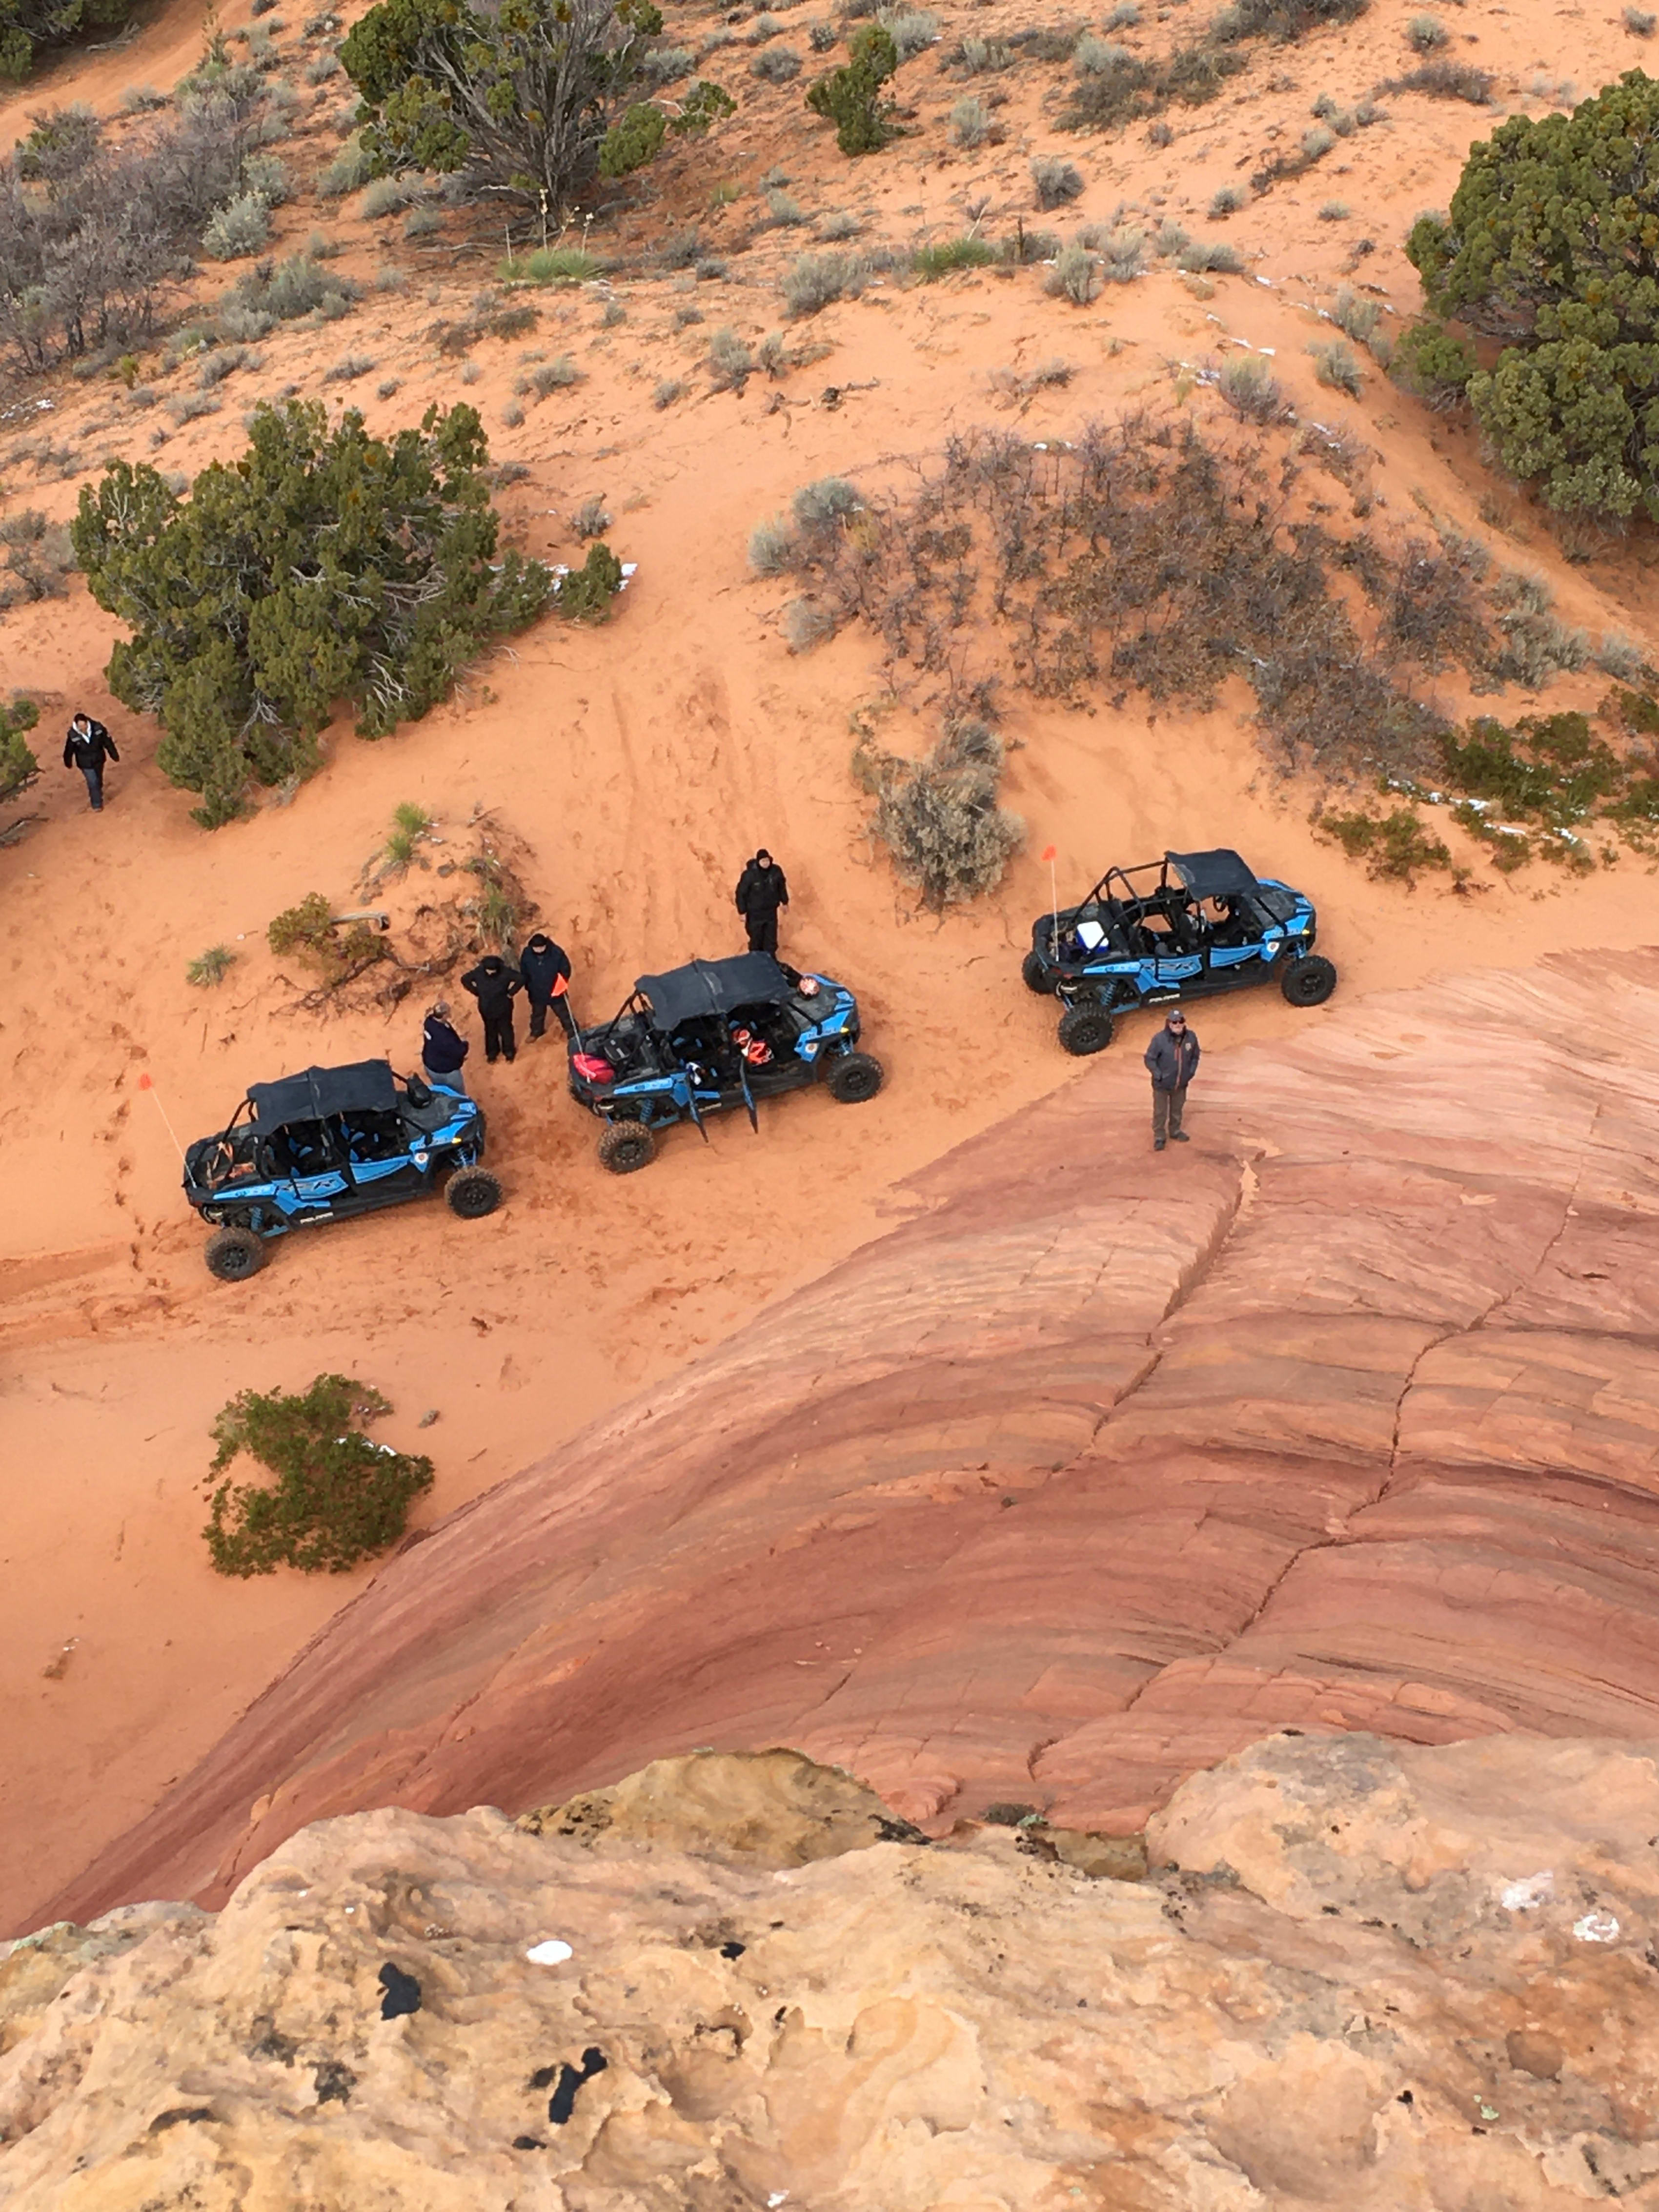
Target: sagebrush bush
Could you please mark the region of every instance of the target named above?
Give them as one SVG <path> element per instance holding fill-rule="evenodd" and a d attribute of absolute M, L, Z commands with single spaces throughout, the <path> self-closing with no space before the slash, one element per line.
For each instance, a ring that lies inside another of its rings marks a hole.
<path fill-rule="evenodd" d="M 202 796 L 194 817 L 210 828 L 235 817 L 250 782 L 271 786 L 315 768 L 318 737 L 342 699 L 356 707 L 359 734 L 377 738 L 446 697 L 460 668 L 495 636 L 522 628 L 546 605 L 551 580 L 544 567 L 509 551 L 497 557 L 498 520 L 489 501 L 487 443 L 477 413 L 466 405 L 428 410 L 420 428 L 370 438 L 360 413 L 347 411 L 331 432 L 320 402 L 257 410 L 248 447 L 236 464 L 208 466 L 181 499 L 150 466 L 115 461 L 82 493 L 71 537 L 94 600 L 131 633 L 114 647 L 106 673 L 111 692 L 132 711 L 156 715 L 163 732 L 157 761 L 172 781 Z"/>
<path fill-rule="evenodd" d="M 1224 399 L 1239 416 L 1252 422 L 1266 423 L 1279 421 L 1286 410 L 1282 386 L 1263 362 L 1253 357 L 1234 358 L 1224 363 L 1219 374 L 1218 387 Z"/>
<path fill-rule="evenodd" d="M 1335 321 L 1346 337 L 1358 344 L 1370 344 L 1382 318 L 1382 307 L 1378 302 L 1363 297 L 1345 285 L 1339 289 L 1333 313 Z"/>
<path fill-rule="evenodd" d="M 359 216 L 365 220 L 380 220 L 402 211 L 409 206 L 411 197 L 408 185 L 396 177 L 386 176 L 374 179 L 364 191 L 357 210 Z"/>
<path fill-rule="evenodd" d="M 975 96 L 968 96 L 955 101 L 950 112 L 949 131 L 952 143 L 964 150 L 973 150 L 986 143 L 993 136 L 995 127 L 992 115 L 983 101 Z"/>
<path fill-rule="evenodd" d="M 729 326 L 720 326 L 711 335 L 707 361 L 714 389 L 741 392 L 756 367 L 755 358 L 748 344 Z"/>
<path fill-rule="evenodd" d="M 1460 100 L 1480 106 L 1488 106 L 1493 96 L 1494 81 L 1491 74 L 1470 64 L 1437 58 L 1398 77 L 1389 81 L 1377 88 L 1386 92 L 1416 92 L 1432 98 Z"/>
<path fill-rule="evenodd" d="M 816 313 L 832 302 L 860 295 L 870 277 L 870 264 L 862 256 L 830 252 L 799 256 L 785 276 L 782 289 L 787 312 L 792 318 L 801 319 Z"/>
<path fill-rule="evenodd" d="M 1229 185 L 1217 190 L 1209 204 L 1208 214 L 1212 220 L 1224 218 L 1240 210 L 1247 203 L 1248 195 L 1243 187 Z"/>
<path fill-rule="evenodd" d="M 779 517 L 757 525 L 750 533 L 748 548 L 749 562 L 756 575 L 770 578 L 787 572 L 793 566 L 796 556 L 798 543 L 795 532 Z"/>
<path fill-rule="evenodd" d="M 1087 306 L 1098 295 L 1102 282 L 1102 268 L 1098 258 L 1080 244 L 1074 243 L 1063 247 L 1044 280 L 1044 289 L 1051 296 L 1068 298 L 1077 307 Z"/>
<path fill-rule="evenodd" d="M 374 160 L 360 142 L 353 137 L 317 179 L 316 190 L 325 197 L 341 198 L 368 185 L 374 175 Z"/>
<path fill-rule="evenodd" d="M 1194 241 L 1177 254 L 1177 265 L 1184 271 L 1193 274 L 1217 273 L 1242 274 L 1246 267 L 1244 257 L 1239 249 L 1221 242 Z"/>
<path fill-rule="evenodd" d="M 878 9 L 878 21 L 892 40 L 900 64 L 913 58 L 937 39 L 939 33 L 939 17 L 931 10 L 900 6 Z"/>
<path fill-rule="evenodd" d="M 865 503 L 855 488 L 844 477 L 829 476 L 797 489 L 791 503 L 795 523 L 805 531 L 839 522 L 860 510 Z"/>
<path fill-rule="evenodd" d="M 962 757 L 947 738 L 923 761 L 907 760 L 862 744 L 854 772 L 876 795 L 875 833 L 889 848 L 900 878 L 917 886 L 926 904 L 938 910 L 994 890 L 1025 833 L 1023 820 L 999 805 L 1000 764 Z"/>
<path fill-rule="evenodd" d="M 793 654 L 804 653 L 834 634 L 836 626 L 834 615 L 818 601 L 804 596 L 788 601 L 782 612 L 781 628 L 787 647 Z"/>
<path fill-rule="evenodd" d="M 1407 29 L 1407 40 L 1416 52 L 1425 55 L 1444 46 L 1449 41 L 1449 35 L 1443 25 L 1434 15 L 1421 14 L 1411 18 Z"/>
<path fill-rule="evenodd" d="M 774 188 L 766 191 L 763 196 L 769 220 L 775 226 L 785 228 L 800 227 L 809 220 L 805 211 L 793 197 L 781 189 Z"/>
<path fill-rule="evenodd" d="M 203 234 L 203 249 L 212 258 L 224 261 L 256 253 L 267 243 L 270 234 L 269 204 L 260 193 L 252 191 L 228 202 L 210 216 Z"/>
<path fill-rule="evenodd" d="M 793 50 L 783 46 L 768 46 L 753 57 L 750 64 L 750 73 L 765 82 L 775 84 L 789 82 L 799 75 L 803 65 L 801 57 Z"/>
<path fill-rule="evenodd" d="M 1078 198 L 1085 189 L 1085 180 L 1080 172 L 1070 162 L 1055 156 L 1039 156 L 1031 161 L 1030 168 L 1037 209 L 1046 212 Z"/>
<path fill-rule="evenodd" d="M 1085 32 L 1079 39 L 1073 50 L 1073 61 L 1075 70 L 1083 76 L 1097 76 L 1121 70 L 1133 62 L 1134 57 L 1126 46 L 1102 39 L 1092 33 Z"/>
<path fill-rule="evenodd" d="M 376 1418 L 392 1410 L 379 1391 L 339 1374 L 318 1376 L 304 1393 L 243 1391 L 221 1410 L 212 1431 L 217 1448 L 210 1472 L 221 1474 L 245 1453 L 276 1480 L 269 1484 L 222 1482 L 213 1494 L 204 1534 L 215 1571 L 240 1578 L 272 1571 L 283 1564 L 307 1571 L 347 1572 L 402 1538 L 411 1502 L 433 1485 L 431 1460 L 376 1445 L 355 1423 Z"/>
<path fill-rule="evenodd" d="M 1358 357 L 1345 340 L 1339 339 L 1322 343 L 1316 343 L 1309 348 L 1316 364 L 1316 376 L 1321 385 L 1358 397 L 1362 392 L 1364 380 Z"/>

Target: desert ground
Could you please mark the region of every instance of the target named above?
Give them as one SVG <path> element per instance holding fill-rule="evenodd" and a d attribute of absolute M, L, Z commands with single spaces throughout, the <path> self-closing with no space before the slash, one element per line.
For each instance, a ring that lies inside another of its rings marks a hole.
<path fill-rule="evenodd" d="M 864 631 L 792 653 L 779 628 L 788 586 L 750 574 L 748 533 L 817 477 L 902 488 L 957 434 L 988 426 L 1054 441 L 1134 404 L 1215 405 L 1202 373 L 1243 347 L 1271 358 L 1297 416 L 1362 441 L 1385 520 L 1433 516 L 1548 583 L 1559 617 L 1589 634 L 1659 641 L 1651 543 L 1638 534 L 1584 559 L 1484 462 L 1474 438 L 1370 372 L 1358 397 L 1321 387 L 1309 355 L 1342 283 L 1360 281 L 1396 323 L 1419 306 L 1401 239 L 1419 210 L 1445 204 L 1469 145 L 1505 111 L 1546 113 L 1643 59 L 1616 9 L 1470 3 L 1448 11 L 1455 47 L 1494 73 L 1496 107 L 1390 94 L 1385 117 L 1217 225 L 1213 194 L 1304 127 L 1321 94 L 1349 107 L 1405 66 L 1407 9 L 1382 0 L 1356 23 L 1265 49 L 1211 106 L 1171 111 L 1172 138 L 1060 131 L 1051 98 L 1065 70 L 1024 60 L 999 78 L 1000 143 L 953 149 L 945 120 L 964 87 L 944 58 L 960 36 L 1009 37 L 1030 19 L 996 0 L 940 11 L 939 38 L 899 78 L 909 132 L 878 156 L 848 162 L 791 84 L 764 85 L 726 48 L 738 112 L 600 208 L 587 241 L 614 266 L 593 283 L 537 292 L 537 332 L 446 356 L 430 334 L 496 291 L 502 235 L 477 212 L 452 209 L 428 241 L 311 189 L 340 144 L 337 76 L 279 149 L 301 183 L 276 217 L 277 252 L 322 229 L 365 293 L 343 325 L 280 328 L 185 421 L 200 362 L 160 343 L 142 362 L 143 407 L 110 375 L 9 381 L 0 441 L 4 507 L 64 521 L 109 456 L 188 472 L 240 450 L 242 411 L 288 389 L 360 407 L 377 428 L 465 398 L 521 477 L 500 494 L 512 544 L 556 561 L 581 557 L 572 515 L 600 495 L 633 580 L 603 628 L 544 621 L 473 670 L 453 702 L 373 744 L 337 723 L 319 774 L 210 834 L 154 764 L 157 730 L 109 696 L 101 673 L 116 633 L 81 580 L 0 618 L 5 687 L 40 702 L 42 780 L 0 819 L 8 984 L 0 1015 L 4 1468 L 0 1927 L 21 1932 L 67 1878 L 147 1814 L 373 1576 L 219 1579 L 199 1539 L 212 1416 L 232 1394 L 348 1370 L 392 1400 L 387 1440 L 432 1452 L 437 1477 L 414 1522 L 425 1529 L 574 1437 L 927 1204 L 911 1181 L 945 1154 L 1081 1079 L 1018 969 L 1051 880 L 1077 894 L 1109 863 L 1221 845 L 1313 896 L 1341 988 L 1311 1013 L 1263 992 L 1197 1013 L 1206 1054 L 1340 1032 L 1367 998 L 1589 950 L 1612 962 L 1655 937 L 1653 865 L 1632 851 L 1583 877 L 1537 863 L 1508 876 L 1449 819 L 1436 823 L 1471 880 L 1375 881 L 1310 821 L 1333 789 L 1265 750 L 1242 682 L 1200 715 L 1099 696 L 1075 706 L 1006 691 L 1004 801 L 1024 818 L 1024 842 L 994 893 L 937 915 L 896 878 L 848 764 L 861 712 L 902 751 L 930 740 L 937 702 Z M 311 1012 L 264 931 L 307 891 L 408 916 L 437 882 L 444 842 L 368 895 L 365 879 L 402 802 L 423 805 L 452 848 L 485 813 L 512 845 L 537 915 L 573 951 L 579 1011 L 608 1012 L 643 971 L 741 946 L 731 886 L 758 843 L 789 872 L 784 953 L 854 985 L 887 1086 L 854 1115 L 816 1094 L 673 1139 L 644 1176 L 606 1176 L 550 1039 L 475 1072 L 507 1203 L 481 1224 L 410 1208 L 294 1240 L 252 1284 L 222 1286 L 206 1275 L 174 1146 L 222 1125 L 249 1083 L 317 1061 L 416 1057 L 424 991 L 393 1007 Z M 1086 189 L 1045 222 L 1063 232 L 1127 208 L 1237 245 L 1247 267 L 1194 286 L 1163 262 L 1080 308 L 1044 292 L 1040 268 L 970 270 L 926 284 L 896 271 L 799 325 L 783 321 L 781 277 L 830 216 L 900 250 L 1032 216 L 1030 161 L 1049 153 L 1076 161 Z M 79 100 L 114 118 L 133 85 L 170 85 L 200 52 L 200 12 L 179 0 L 111 48 L 58 59 L 0 105 L 9 144 L 41 107 Z M 1093 1082 L 1102 1145 L 1158 1200 L 1206 1156 L 1150 1155 L 1133 1025 Z M 811 340 L 818 359 L 719 392 L 702 365 L 714 327 Z M 101 817 L 57 760 L 63 722 L 79 708 L 107 721 L 122 751 Z M 521 407 L 526 356 L 568 352 L 581 380 Z M 718 276 L 662 266 L 659 241 L 695 223 Z M 1608 679 L 1592 666 L 1550 684 L 1549 708 L 1594 707 Z M 759 179 L 781 172 L 804 220 L 763 221 Z M 218 988 L 191 988 L 185 965 L 215 944 L 237 955 Z M 721 16 L 676 8 L 669 34 L 700 35 Z M 1154 41 L 1187 10 L 1161 9 L 1127 38 Z M 197 300 L 230 283 L 236 264 L 198 274 Z"/>

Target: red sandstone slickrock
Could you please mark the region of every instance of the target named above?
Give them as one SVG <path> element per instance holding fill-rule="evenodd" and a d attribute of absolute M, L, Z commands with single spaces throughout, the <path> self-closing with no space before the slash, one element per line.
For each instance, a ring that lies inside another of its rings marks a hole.
<path fill-rule="evenodd" d="M 0 2195 L 11 2212 L 686 2212 L 1098 2207 L 1103 2212 L 1567 2211 L 1613 2197 L 1634 2212 L 1659 2207 L 1659 2053 L 1650 1942 L 1659 1900 L 1659 1748 L 1509 1735 L 1447 1747 L 1282 1735 L 1185 1784 L 1153 1824 L 1146 1881 L 1091 1880 L 1060 1858 L 1045 1830 L 961 1826 L 946 1844 L 880 1840 L 894 1824 L 858 1784 L 782 1754 L 674 1761 L 526 1832 L 489 1809 L 441 1820 L 392 1810 L 320 1823 L 287 1839 L 214 1917 L 190 1905 L 134 1908 L 0 1950 Z M 388 1980 L 405 2008 L 385 2018 Z"/>
<path fill-rule="evenodd" d="M 1425 1744 L 1505 1730 L 1627 1737 L 1659 1733 L 1659 953 L 1608 962 L 1583 955 L 1344 1005 L 1286 1042 L 1206 1058 L 1186 1150 L 1157 1158 L 1116 1056 L 915 1179 L 913 1216 L 685 1371 L 467 1508 L 376 1577 L 149 1820 L 64 1889 L 54 1910 L 75 1919 L 143 1896 L 191 1893 L 214 1903 L 294 1829 L 321 1816 L 388 1803 L 441 1814 L 487 1801 L 512 1809 L 606 1782 L 662 1753 L 787 1743 L 855 1772 L 898 1814 L 938 1831 L 996 1799 L 1030 1802 L 1060 1825 L 1133 1833 L 1186 1775 L 1274 1729 L 1359 1729 Z"/>

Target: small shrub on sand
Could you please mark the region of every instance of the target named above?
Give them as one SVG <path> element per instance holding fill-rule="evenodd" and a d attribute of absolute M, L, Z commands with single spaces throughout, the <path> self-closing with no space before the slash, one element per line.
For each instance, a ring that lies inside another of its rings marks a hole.
<path fill-rule="evenodd" d="M 1222 397 L 1240 417 L 1260 424 L 1279 421 L 1286 410 L 1282 387 L 1264 364 L 1253 357 L 1229 361 L 1219 372 L 1218 388 Z"/>
<path fill-rule="evenodd" d="M 1407 27 L 1407 38 L 1413 49 L 1419 54 L 1427 55 L 1446 46 L 1449 37 L 1443 24 L 1432 15 L 1423 14 L 1413 17 Z"/>
<path fill-rule="evenodd" d="M 18 699 L 7 705 L 0 704 L 0 805 L 15 799 L 36 781 L 40 765 L 24 736 L 38 721 L 38 709 L 32 701 Z"/>
<path fill-rule="evenodd" d="M 864 738 L 854 754 L 854 775 L 876 799 L 874 833 L 887 845 L 900 878 L 917 886 L 925 904 L 938 910 L 994 890 L 1024 835 L 1024 822 L 998 804 L 1002 749 L 994 742 L 994 757 L 976 757 L 947 734 L 925 759 L 911 760 L 883 751 Z"/>
<path fill-rule="evenodd" d="M 1358 397 L 1362 391 L 1364 381 L 1358 357 L 1345 340 L 1338 339 L 1324 343 L 1316 343 L 1309 348 L 1315 362 L 1316 378 L 1321 385 Z"/>
<path fill-rule="evenodd" d="M 189 984 L 199 988 L 215 988 L 224 980 L 238 956 L 228 947 L 220 944 L 210 948 L 187 964 L 185 979 Z"/>
<path fill-rule="evenodd" d="M 217 1449 L 210 1472 L 219 1475 L 245 1453 L 276 1479 L 269 1484 L 220 1483 L 213 1494 L 205 1536 L 214 1569 L 222 1574 L 246 1578 L 288 1565 L 304 1571 L 343 1573 L 386 1549 L 404 1534 L 410 1503 L 433 1485 L 432 1462 L 423 1455 L 404 1455 L 374 1443 L 353 1422 L 374 1419 L 392 1410 L 379 1391 L 338 1374 L 320 1376 L 302 1393 L 243 1391 L 222 1409 L 212 1429 Z"/>
<path fill-rule="evenodd" d="M 1321 813 L 1314 822 L 1317 831 L 1340 845 L 1351 857 L 1365 859 L 1368 874 L 1375 879 L 1400 881 L 1413 886 L 1418 874 L 1431 870 L 1451 870 L 1451 852 L 1443 841 L 1431 836 L 1413 808 L 1401 805 L 1383 817 L 1362 811 Z"/>
<path fill-rule="evenodd" d="M 861 256 L 830 252 L 799 256 L 784 278 L 783 289 L 786 308 L 791 318 L 800 319 L 814 314 L 835 301 L 860 295 L 872 274 L 868 262 Z"/>
<path fill-rule="evenodd" d="M 1079 198 L 1085 189 L 1085 179 L 1073 163 L 1055 156 L 1039 156 L 1031 161 L 1030 167 L 1037 209 L 1046 212 Z"/>
<path fill-rule="evenodd" d="M 796 533 L 780 518 L 774 518 L 756 526 L 750 536 L 748 551 L 750 568 L 757 576 L 773 577 L 787 572 L 793 567 L 797 550 Z"/>
<path fill-rule="evenodd" d="M 707 362 L 714 390 L 741 392 L 756 368 L 754 355 L 746 343 L 729 326 L 720 326 L 711 336 Z"/>
<path fill-rule="evenodd" d="M 994 264 L 999 258 L 994 247 L 985 240 L 969 234 L 921 247 L 913 255 L 912 268 L 920 277 L 930 282 L 964 270 L 969 270 Z"/>
<path fill-rule="evenodd" d="M 560 579 L 554 594 L 555 610 L 568 619 L 599 623 L 607 620 L 623 580 L 621 560 L 603 542 L 596 541 L 591 544 L 585 563 Z"/>
<path fill-rule="evenodd" d="M 817 80 L 806 95 L 807 108 L 836 125 L 838 147 L 851 158 L 879 150 L 890 139 L 892 104 L 881 99 L 881 88 L 899 65 L 900 54 L 893 35 L 879 24 L 867 24 L 854 33 L 848 46 L 848 64 Z"/>

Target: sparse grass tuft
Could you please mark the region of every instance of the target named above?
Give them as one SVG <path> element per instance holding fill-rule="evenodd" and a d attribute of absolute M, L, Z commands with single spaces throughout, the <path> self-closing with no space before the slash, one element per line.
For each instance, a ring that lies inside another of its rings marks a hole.
<path fill-rule="evenodd" d="M 912 257 L 913 271 L 925 281 L 932 282 L 961 270 L 978 268 L 994 264 L 999 258 L 994 247 L 980 237 L 965 234 L 957 239 L 922 246 Z"/>
<path fill-rule="evenodd" d="M 501 283 L 543 285 L 586 283 L 604 274 L 604 264 L 595 257 L 579 247 L 556 246 L 537 249 L 526 256 L 509 256 L 500 264 L 497 273 Z"/>
<path fill-rule="evenodd" d="M 187 983 L 198 988 L 214 988 L 222 982 L 238 956 L 226 945 L 219 945 L 211 947 L 189 963 L 185 971 Z"/>

